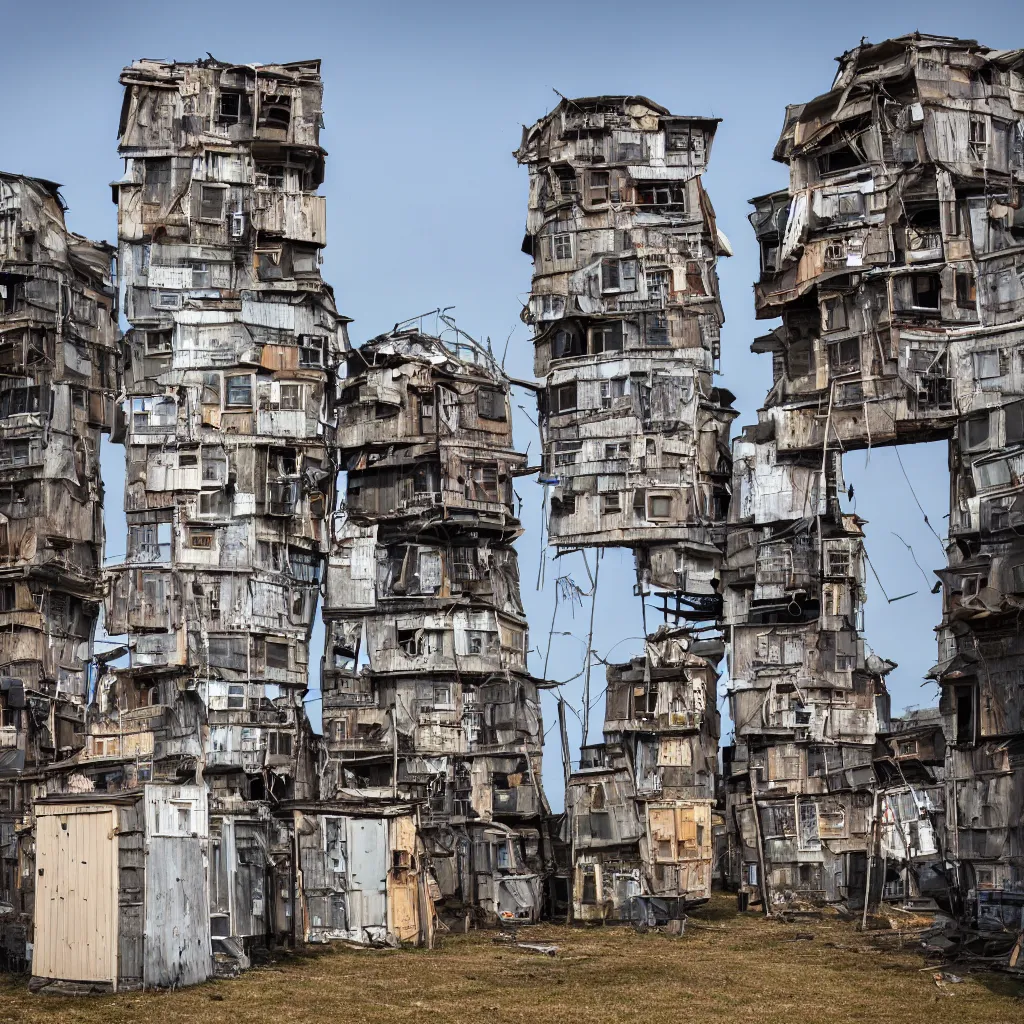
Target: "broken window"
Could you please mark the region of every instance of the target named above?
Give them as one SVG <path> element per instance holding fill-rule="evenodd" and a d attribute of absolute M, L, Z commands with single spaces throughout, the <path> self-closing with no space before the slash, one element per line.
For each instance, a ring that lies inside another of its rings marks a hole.
<path fill-rule="evenodd" d="M 582 452 L 582 442 L 567 442 L 561 441 L 556 442 L 554 456 L 554 466 L 574 464 Z"/>
<path fill-rule="evenodd" d="M 415 628 L 396 628 L 396 639 L 398 647 L 406 654 L 410 656 L 422 656 L 434 654 L 439 654 L 443 652 L 443 631 Z"/>
<path fill-rule="evenodd" d="M 298 339 L 299 353 L 299 366 L 306 368 L 319 368 L 325 366 L 325 351 L 326 339 L 320 336 L 312 335 L 299 335 Z"/>
<path fill-rule="evenodd" d="M 829 332 L 848 329 L 848 322 L 845 301 L 840 295 L 825 299 L 822 305 L 822 331 Z"/>
<path fill-rule="evenodd" d="M 958 308 L 976 311 L 977 307 L 976 278 L 972 271 L 957 271 L 955 277 L 956 304 Z"/>
<path fill-rule="evenodd" d="M 687 206 L 685 185 L 681 183 L 653 182 L 638 184 L 636 191 L 636 201 L 638 206 L 658 207 L 667 211 L 685 212 Z"/>
<path fill-rule="evenodd" d="M 291 96 L 284 94 L 267 94 L 260 99 L 258 126 L 267 128 L 287 130 L 290 124 L 292 100 Z"/>
<path fill-rule="evenodd" d="M 587 198 L 589 205 L 594 206 L 608 205 L 610 198 L 610 171 L 589 171 L 588 182 L 588 191 Z"/>
<path fill-rule="evenodd" d="M 1018 444 L 1024 441 L 1024 400 L 1020 400 L 1007 404 L 1004 408 L 1005 422 L 1004 431 L 1006 445 Z"/>
<path fill-rule="evenodd" d="M 999 378 L 1000 374 L 1000 366 L 999 351 L 995 350 L 986 352 L 975 352 L 973 356 L 975 377 L 980 380 Z"/>
<path fill-rule="evenodd" d="M 828 344 L 829 363 L 833 373 L 842 373 L 854 371 L 860 369 L 860 340 L 857 336 Z"/>
<path fill-rule="evenodd" d="M 590 350 L 592 354 L 601 354 L 616 351 L 621 351 L 623 347 L 623 326 L 621 321 L 612 321 L 590 328 L 589 334 L 590 338 Z"/>
<path fill-rule="evenodd" d="M 170 158 L 160 158 L 144 160 L 144 176 L 143 203 L 159 203 L 168 191 L 172 181 L 172 162 Z"/>
<path fill-rule="evenodd" d="M 217 121 L 223 124 L 237 124 L 240 120 L 242 105 L 242 93 L 231 91 L 223 91 L 218 98 Z"/>
<path fill-rule="evenodd" d="M 505 393 L 497 389 L 483 387 L 478 389 L 477 394 L 478 413 L 481 418 L 503 421 L 507 420 L 506 411 Z"/>
<path fill-rule="evenodd" d="M 500 501 L 498 484 L 499 478 L 497 465 L 471 465 L 468 470 L 465 497 L 470 500 L 493 503 Z"/>
<path fill-rule="evenodd" d="M 956 686 L 954 689 L 956 737 L 955 741 L 958 745 L 971 744 L 975 741 L 975 691 L 973 686 Z"/>
<path fill-rule="evenodd" d="M 553 387 L 551 391 L 551 406 L 550 411 L 552 415 L 575 411 L 577 407 L 577 386 L 575 382 Z"/>

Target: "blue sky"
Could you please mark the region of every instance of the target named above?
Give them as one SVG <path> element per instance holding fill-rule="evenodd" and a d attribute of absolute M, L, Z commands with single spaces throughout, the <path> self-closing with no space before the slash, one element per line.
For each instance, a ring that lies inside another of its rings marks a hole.
<path fill-rule="evenodd" d="M 329 235 L 323 270 L 352 326 L 355 344 L 426 310 L 451 305 L 462 329 L 507 351 L 506 368 L 515 376 L 532 377 L 531 336 L 517 316 L 530 287 L 530 260 L 520 252 L 528 178 L 512 157 L 522 129 L 555 106 L 557 95 L 643 94 L 679 113 L 723 117 L 705 183 L 736 254 L 719 268 L 727 320 L 723 334 L 722 383 L 736 393 L 741 423 L 751 422 L 770 381 L 770 358 L 749 353 L 749 342 L 771 325 L 753 320 L 751 284 L 757 273 L 757 250 L 746 219 L 748 198 L 786 184 L 786 169 L 770 159 L 787 103 L 802 102 L 830 88 L 837 56 L 866 36 L 871 42 L 917 30 L 977 39 L 994 47 L 1024 46 L 1024 19 L 1019 2 L 786 3 L 618 3 L 596 0 L 584 4 L 392 3 L 162 3 L 52 2 L 45 8 L 2 0 L 5 59 L 0 64 L 0 92 L 6 99 L 0 130 L 0 168 L 62 182 L 72 230 L 112 241 L 117 228 L 108 183 L 121 174 L 116 148 L 121 67 L 142 56 L 193 60 L 207 55 L 240 63 L 323 59 Z M 921 683 L 935 653 L 933 632 L 941 611 L 904 540 L 929 575 L 944 561 L 891 449 L 848 456 L 845 470 L 868 530 L 870 556 L 888 595 L 917 594 L 889 606 L 872 577 L 866 619 L 867 640 L 878 653 L 900 663 L 889 679 L 895 709 L 933 702 L 936 690 Z M 523 593 L 531 623 L 535 673 L 541 671 L 557 576 L 569 575 L 585 588 L 588 577 L 578 554 L 545 565 L 547 587 L 537 591 L 541 487 L 526 478 L 518 483 L 526 532 L 520 544 Z M 629 554 L 610 552 L 602 562 L 595 629 L 597 652 L 619 661 L 639 652 L 642 627 Z M 949 502 L 945 444 L 902 449 L 902 461 L 921 505 L 941 535 Z M 590 608 L 562 606 L 550 657 L 550 677 L 567 680 L 581 671 Z M 109 445 L 103 459 L 107 487 L 108 553 L 124 553 L 123 449 Z M 556 729 L 549 732 L 545 774 L 552 803 L 561 805 L 561 769 Z M 516 423 L 519 447 L 538 453 L 534 425 L 520 412 Z M 591 739 L 600 733 L 602 701 L 591 716 Z M 546 726 L 555 725 L 553 698 L 545 697 Z M 563 690 L 579 706 L 579 679 Z M 594 668 L 594 695 L 603 690 L 603 671 Z M 522 393 L 518 401 L 533 416 L 532 397 Z M 311 654 L 317 658 L 322 641 L 316 633 Z"/>

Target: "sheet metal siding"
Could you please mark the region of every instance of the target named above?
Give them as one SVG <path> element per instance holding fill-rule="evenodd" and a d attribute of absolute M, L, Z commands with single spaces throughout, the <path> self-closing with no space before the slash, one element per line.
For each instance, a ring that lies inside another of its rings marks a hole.
<path fill-rule="evenodd" d="M 349 819 L 349 922 L 351 928 L 359 930 L 376 927 L 387 928 L 386 900 L 388 860 L 387 821 L 380 819 Z"/>
<path fill-rule="evenodd" d="M 118 916 L 117 909 L 117 810 L 111 807 L 82 807 L 58 805 L 37 810 L 36 909 L 33 972 L 36 976 L 78 981 L 107 982 L 117 987 Z"/>
<path fill-rule="evenodd" d="M 201 839 L 190 837 L 153 837 L 147 844 L 146 868 L 145 933 L 146 938 L 144 978 L 146 987 L 178 987 L 200 983 L 209 977 L 212 953 L 211 949 L 207 884 L 207 863 Z"/>

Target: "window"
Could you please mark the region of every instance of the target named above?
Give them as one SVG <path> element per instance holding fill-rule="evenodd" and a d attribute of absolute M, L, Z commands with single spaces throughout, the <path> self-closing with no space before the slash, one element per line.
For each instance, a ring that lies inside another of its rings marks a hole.
<path fill-rule="evenodd" d="M 617 514 L 622 511 L 621 496 L 620 492 L 609 492 L 601 495 L 601 510 L 602 514 Z"/>
<path fill-rule="evenodd" d="M 573 383 L 557 386 L 551 390 L 551 414 L 555 415 L 577 410 L 577 384 Z"/>
<path fill-rule="evenodd" d="M 670 288 L 669 272 L 665 270 L 657 270 L 646 273 L 646 284 L 649 301 L 662 306 L 667 302 Z"/>
<path fill-rule="evenodd" d="M 297 384 L 282 384 L 280 387 L 280 399 L 279 404 L 281 410 L 292 411 L 297 411 L 301 409 L 301 385 Z"/>
<path fill-rule="evenodd" d="M 671 518 L 672 512 L 672 497 L 669 495 L 649 495 L 647 499 L 647 518 L 650 520 L 659 520 Z"/>
<path fill-rule="evenodd" d="M 616 351 L 623 351 L 623 325 L 621 321 L 611 321 L 590 329 L 590 350 L 592 354 L 601 354 Z"/>
<path fill-rule="evenodd" d="M 570 465 L 576 462 L 578 457 L 582 451 L 582 442 L 565 442 L 561 441 L 556 443 L 556 447 L 554 457 L 554 462 L 555 466 L 566 465 Z"/>
<path fill-rule="evenodd" d="M 629 441 L 621 442 L 606 443 L 604 447 L 604 456 L 605 460 L 614 460 L 629 457 L 631 446 Z"/>
<path fill-rule="evenodd" d="M 190 530 L 188 540 L 188 547 L 195 549 L 202 549 L 209 550 L 214 547 L 214 535 L 212 531 Z"/>
<path fill-rule="evenodd" d="M 861 164 L 863 160 L 848 146 L 843 146 L 828 153 L 823 154 L 817 158 L 818 170 L 821 175 L 830 174 L 848 170 Z"/>
<path fill-rule="evenodd" d="M 313 335 L 300 335 L 298 339 L 299 351 L 299 366 L 307 368 L 317 368 L 325 365 L 325 338 Z"/>
<path fill-rule="evenodd" d="M 168 191 L 172 181 L 172 163 L 169 157 L 158 159 L 148 159 L 144 161 L 144 178 L 143 203 L 160 203 Z"/>
<path fill-rule="evenodd" d="M 975 377 L 981 380 L 996 378 L 1000 376 L 999 355 L 998 351 L 990 351 L 988 352 L 975 352 L 973 356 Z"/>
<path fill-rule="evenodd" d="M 555 359 L 583 354 L 578 333 L 572 330 L 562 328 L 555 332 L 552 345 L 552 356 Z"/>
<path fill-rule="evenodd" d="M 912 288 L 913 304 L 915 308 L 934 310 L 939 309 L 940 283 L 939 275 L 933 274 L 917 274 L 912 277 Z"/>
<path fill-rule="evenodd" d="M 666 147 L 669 152 L 686 152 L 690 147 L 690 133 L 689 129 L 669 129 L 666 134 Z"/>
<path fill-rule="evenodd" d="M 571 197 L 579 192 L 577 176 L 574 175 L 570 176 L 559 176 L 559 191 L 561 196 L 566 197 Z"/>
<path fill-rule="evenodd" d="M 172 330 L 162 330 L 160 331 L 147 331 L 145 334 L 145 354 L 148 356 L 154 356 L 172 353 Z"/>
<path fill-rule="evenodd" d="M 850 372 L 860 368 L 860 339 L 855 337 L 828 344 L 829 362 L 833 373 Z"/>
<path fill-rule="evenodd" d="M 278 189 L 285 189 L 285 169 L 283 165 L 258 164 L 256 166 L 257 186 Z"/>
<path fill-rule="evenodd" d="M 266 664 L 268 668 L 288 670 L 289 666 L 289 645 L 286 643 L 268 640 L 265 645 L 266 653 Z"/>
<path fill-rule="evenodd" d="M 228 709 L 240 710 L 245 708 L 245 687 L 241 684 L 230 684 L 228 688 L 227 705 Z"/>
<path fill-rule="evenodd" d="M 644 183 L 637 186 L 637 206 L 651 206 L 678 212 L 686 212 L 686 196 L 685 185 L 678 183 Z"/>
<path fill-rule="evenodd" d="M 553 235 L 552 240 L 552 258 L 555 260 L 571 260 L 573 257 L 573 242 L 572 235 L 567 233 Z"/>
<path fill-rule="evenodd" d="M 1024 593 L 1024 562 L 1011 567 L 1010 573 L 1011 581 L 1011 591 L 1016 594 Z"/>
<path fill-rule="evenodd" d="M 647 325 L 647 342 L 650 347 L 666 347 L 670 344 L 668 314 L 660 313 L 648 314 Z"/>
<path fill-rule="evenodd" d="M 242 93 L 236 92 L 225 92 L 219 95 L 217 121 L 224 124 L 236 124 L 240 121 Z"/>
<path fill-rule="evenodd" d="M 955 276 L 956 303 L 958 308 L 976 311 L 977 306 L 976 279 L 972 272 L 958 272 Z"/>
<path fill-rule="evenodd" d="M 396 636 L 398 648 L 410 656 L 418 656 L 441 653 L 443 649 L 443 635 L 441 631 L 412 628 L 403 629 L 397 627 Z"/>
<path fill-rule="evenodd" d="M 1018 444 L 1024 441 L 1024 399 L 1007 404 L 1004 408 L 1005 422 L 1005 444 Z"/>
<path fill-rule="evenodd" d="M 497 466 L 491 465 L 474 465 L 469 467 L 469 476 L 466 484 L 465 497 L 470 500 L 486 502 L 496 502 L 500 500 L 498 489 L 498 473 Z"/>
<path fill-rule="evenodd" d="M 975 160 L 984 162 L 987 154 L 988 142 L 987 120 L 982 117 L 971 117 L 969 123 L 969 143 L 971 153 Z"/>
<path fill-rule="evenodd" d="M 478 388 L 477 396 L 478 413 L 480 417 L 500 421 L 506 421 L 506 405 L 504 392 L 490 388 Z"/>
<path fill-rule="evenodd" d="M 280 732 L 270 732 L 268 735 L 268 746 L 267 751 L 269 756 L 275 756 L 290 757 L 292 752 L 292 737 L 290 733 Z"/>
<path fill-rule="evenodd" d="M 289 95 L 275 94 L 277 95 L 267 94 L 261 98 L 259 109 L 259 126 L 270 128 L 287 130 L 290 124 L 291 112 L 291 99 Z"/>
<path fill-rule="evenodd" d="M 14 584 L 6 584 L 0 587 L 0 612 L 6 612 L 13 611 L 16 606 L 16 590 Z"/>
<path fill-rule="evenodd" d="M 838 212 L 839 216 L 847 218 L 854 218 L 858 217 L 863 213 L 864 207 L 864 196 L 859 192 L 842 193 L 838 197 Z"/>
<path fill-rule="evenodd" d="M 610 197 L 610 173 L 606 171 L 589 171 L 588 202 L 591 206 L 600 206 L 608 204 Z"/>
<path fill-rule="evenodd" d="M 252 407 L 252 384 L 250 375 L 233 375 L 227 377 L 226 382 L 227 406 Z"/>
<path fill-rule="evenodd" d="M 990 415 L 986 412 L 969 416 L 963 423 L 963 442 L 965 450 L 974 450 L 987 445 L 990 434 Z"/>
<path fill-rule="evenodd" d="M 600 389 L 601 407 L 606 409 L 611 408 L 615 400 L 624 397 L 629 394 L 628 383 L 628 378 L 614 378 L 600 382 Z"/>
<path fill-rule="evenodd" d="M 200 220 L 206 221 L 219 222 L 223 221 L 224 203 L 225 190 L 219 187 L 203 185 L 200 188 Z"/>
<path fill-rule="evenodd" d="M 634 260 L 604 259 L 601 266 L 601 286 L 603 292 L 632 292 L 636 290 L 636 282 L 637 266 Z"/>
<path fill-rule="evenodd" d="M 847 329 L 848 325 L 845 303 L 843 297 L 833 297 L 825 300 L 822 306 L 822 330 L 827 332 Z"/>

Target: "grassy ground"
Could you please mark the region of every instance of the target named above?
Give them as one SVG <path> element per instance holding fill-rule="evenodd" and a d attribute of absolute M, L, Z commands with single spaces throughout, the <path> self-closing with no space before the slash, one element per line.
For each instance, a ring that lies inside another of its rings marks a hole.
<path fill-rule="evenodd" d="M 967 973 L 952 966 L 964 983 L 938 986 L 910 942 L 900 951 L 898 937 L 889 936 L 880 944 L 833 918 L 788 924 L 766 920 L 754 913 L 736 915 L 734 898 L 719 894 L 705 911 L 691 919 L 683 938 L 656 933 L 640 935 L 627 928 L 537 928 L 520 931 L 520 940 L 553 942 L 561 948 L 554 959 L 496 945 L 490 932 L 444 936 L 439 950 L 368 951 L 344 949 L 285 957 L 272 966 L 257 968 L 232 981 L 220 981 L 173 993 L 139 993 L 74 1000 L 29 994 L 21 981 L 0 980 L 0 1022 L 80 1024 L 131 1020 L 132 1024 L 229 1021 L 233 1024 L 308 1021 L 336 1024 L 385 1022 L 579 1024 L 675 1022 L 785 1024 L 862 1022 L 904 1024 L 945 1022 L 999 1024 L 1024 1021 L 1024 988 L 1003 976 Z"/>

